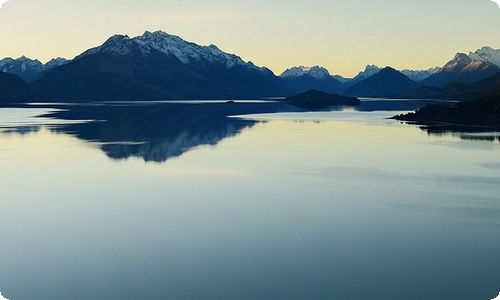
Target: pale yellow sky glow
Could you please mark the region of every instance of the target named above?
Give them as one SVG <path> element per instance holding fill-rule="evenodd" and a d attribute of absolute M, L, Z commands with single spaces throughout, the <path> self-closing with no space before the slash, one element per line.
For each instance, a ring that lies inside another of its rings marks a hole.
<path fill-rule="evenodd" d="M 470 52 L 487 45 L 496 49 L 500 49 L 500 8 L 490 0 L 430 0 L 412 1 L 390 0 L 317 0 L 300 1 L 262 0 L 216 0 L 212 1 L 192 0 L 179 1 L 167 0 L 120 1 L 116 0 L 101 1 L 23 0 L 11 0 L 3 3 L 0 13 L 0 58 L 25 56 L 39 59 L 44 62 L 54 57 L 72 58 L 89 48 L 102 44 L 111 35 L 118 33 L 133 36 L 141 35 L 145 31 L 162 30 L 202 45 L 215 44 L 224 51 L 235 54 L 260 66 L 267 66 L 277 74 L 292 66 L 301 65 L 320 65 L 326 67 L 331 73 L 346 76 L 354 76 L 368 64 L 398 68 L 423 69 L 442 65 L 452 58 L 456 52 Z"/>

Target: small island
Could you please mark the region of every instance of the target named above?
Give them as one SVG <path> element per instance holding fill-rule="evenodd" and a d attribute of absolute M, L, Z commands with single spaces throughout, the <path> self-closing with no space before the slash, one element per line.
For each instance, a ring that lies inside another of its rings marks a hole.
<path fill-rule="evenodd" d="M 399 115 L 392 117 L 393 119 L 427 125 L 432 124 L 444 124 L 458 126 L 481 127 L 485 127 L 493 129 L 500 129 L 500 91 L 478 100 L 457 103 L 453 105 L 430 104 L 414 112 Z"/>
<path fill-rule="evenodd" d="M 299 107 L 310 110 L 321 110 L 331 106 L 355 106 L 360 104 L 360 100 L 355 97 L 344 96 L 336 94 L 331 94 L 327 93 L 317 90 L 312 90 L 285 98 L 283 102 Z"/>

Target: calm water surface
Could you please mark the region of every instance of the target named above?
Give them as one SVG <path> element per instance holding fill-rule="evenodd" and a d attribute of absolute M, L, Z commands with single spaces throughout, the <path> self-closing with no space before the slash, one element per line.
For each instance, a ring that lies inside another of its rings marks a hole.
<path fill-rule="evenodd" d="M 150 103 L 146 105 L 121 103 L 80 106 L 63 105 L 0 109 L 0 293 L 10 300 L 53 299 L 370 299 L 472 300 L 493 299 L 500 291 L 500 142 L 496 133 L 449 133 L 431 134 L 417 127 L 385 119 L 400 112 L 379 110 L 370 103 L 364 109 L 323 112 L 297 112 L 280 104 L 248 103 Z M 404 110 L 405 105 L 392 108 Z"/>

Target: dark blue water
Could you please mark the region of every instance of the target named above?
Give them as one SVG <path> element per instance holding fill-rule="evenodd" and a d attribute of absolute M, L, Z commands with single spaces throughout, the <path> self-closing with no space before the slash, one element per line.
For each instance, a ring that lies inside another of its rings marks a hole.
<path fill-rule="evenodd" d="M 497 133 L 433 133 L 388 119 L 395 111 L 385 106 L 354 110 L 348 109 L 326 112 L 300 112 L 277 104 L 247 103 L 237 107 L 222 103 L 64 106 L 0 109 L 0 293 L 10 300 L 33 299 L 432 299 L 494 299 L 500 291 L 500 144 Z M 405 110 L 404 102 L 393 109 Z M 249 114 L 245 117 L 226 117 Z"/>

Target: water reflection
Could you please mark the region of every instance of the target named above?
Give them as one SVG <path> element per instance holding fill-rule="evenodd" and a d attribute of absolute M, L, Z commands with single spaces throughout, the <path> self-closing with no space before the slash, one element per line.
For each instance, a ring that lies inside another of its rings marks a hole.
<path fill-rule="evenodd" d="M 465 142 L 457 138 L 429 136 L 416 127 L 404 126 L 382 118 L 393 113 L 330 112 L 301 114 L 308 118 L 291 117 L 259 120 L 226 117 L 239 114 L 284 111 L 289 108 L 271 104 L 245 106 L 221 103 L 217 104 L 192 104 L 66 106 L 64 111 L 51 112 L 38 124 L 51 124 L 27 138 L 10 129 L 15 136 L 0 135 L 1 191 L 0 220 L 2 247 L 0 279 L 6 296 L 12 299 L 381 299 L 389 300 L 410 299 L 492 299 L 498 292 L 500 263 L 498 259 L 500 219 L 499 192 L 500 144 L 487 142 Z M 110 156 L 121 158 L 135 156 L 156 161 L 179 155 L 197 145 L 209 145 L 245 130 L 243 134 L 209 151 L 201 149 L 162 165 L 146 164 L 133 160 L 117 164 L 86 144 L 96 145 Z M 17 112 L 12 121 L 16 124 L 26 124 Z M 46 128 L 62 133 L 53 135 Z"/>
<path fill-rule="evenodd" d="M 425 126 L 420 126 L 420 129 L 427 132 L 430 135 L 442 137 L 450 136 L 458 138 L 462 140 L 471 141 L 483 141 L 500 142 L 500 132 L 492 131 L 488 128 L 480 127 L 471 127 L 447 125 L 427 125 Z"/>
<path fill-rule="evenodd" d="M 11 125 L 3 130 L 3 134 L 17 134 L 24 135 L 38 132 L 42 126 L 49 126 L 50 130 L 75 136 L 82 140 L 96 144 L 111 159 L 126 159 L 135 156 L 146 161 L 163 162 L 171 158 L 177 157 L 194 148 L 205 145 L 215 145 L 225 138 L 236 136 L 243 130 L 257 123 L 291 115 L 298 120 L 319 121 L 336 119 L 352 121 L 367 113 L 379 122 L 398 111 L 410 111 L 426 105 L 429 100 L 402 100 L 362 99 L 362 103 L 354 108 L 341 106 L 331 107 L 324 111 L 304 114 L 304 109 L 278 102 L 266 101 L 228 102 L 223 101 L 211 102 L 196 101 L 190 102 L 120 102 L 73 104 L 44 104 L 49 108 L 45 109 L 43 104 L 35 104 L 36 107 L 14 112 L 25 114 L 38 111 L 42 116 L 37 124 L 32 117 L 26 119 L 24 124 Z M 464 128 L 420 126 L 431 135 L 450 135 L 465 140 L 500 141 L 500 136 L 496 133 L 464 133 Z M 237 115 L 246 115 L 246 118 L 228 118 Z M 277 112 L 285 113 L 277 116 Z M 361 120 L 366 121 L 366 115 Z"/>
<path fill-rule="evenodd" d="M 140 157 L 146 161 L 163 162 L 170 158 L 176 157 L 181 155 L 187 151 L 201 145 L 215 145 L 220 141 L 226 138 L 239 134 L 244 128 L 252 126 L 253 124 L 241 122 L 237 124 L 227 123 L 211 124 L 211 127 L 201 127 L 196 130 L 188 130 L 180 128 L 178 132 L 174 133 L 170 136 L 153 140 L 146 141 L 142 143 L 126 142 L 113 142 L 101 145 L 101 149 L 105 152 L 108 157 L 115 159 L 125 159 L 131 157 Z"/>
<path fill-rule="evenodd" d="M 258 121 L 233 118 L 228 118 L 228 116 L 246 113 L 274 112 L 286 110 L 290 110 L 289 106 L 278 103 L 197 103 L 189 104 L 170 103 L 152 104 L 120 104 L 97 106 L 73 106 L 66 110 L 57 111 L 44 116 L 67 120 L 85 120 L 92 119 L 97 121 L 65 125 L 54 128 L 54 131 L 61 132 L 72 135 L 92 143 L 98 143 L 101 150 L 105 152 L 107 156 L 113 159 L 126 159 L 130 157 L 139 157 L 146 161 L 163 162 L 170 158 L 179 156 L 193 148 L 204 145 L 215 145 L 223 139 L 237 135 L 244 129 L 252 126 Z"/>
<path fill-rule="evenodd" d="M 25 135 L 38 132 L 41 130 L 41 126 L 37 125 L 29 125 L 25 126 L 22 126 L 7 128 L 2 131 L 2 133 L 7 135 L 14 134 Z"/>

